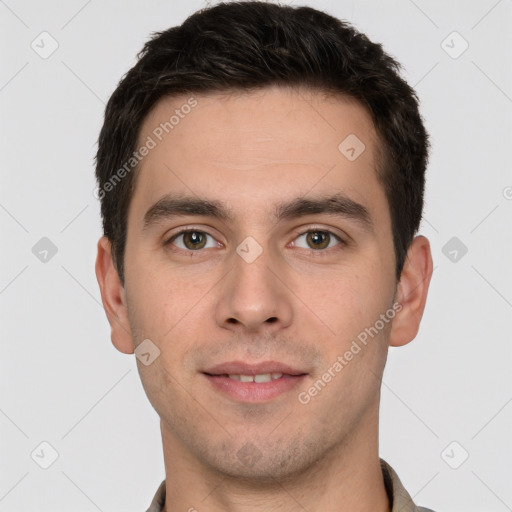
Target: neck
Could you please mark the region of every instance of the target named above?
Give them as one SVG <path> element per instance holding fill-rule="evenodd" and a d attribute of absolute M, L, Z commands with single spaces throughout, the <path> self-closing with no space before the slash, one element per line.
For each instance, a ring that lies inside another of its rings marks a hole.
<path fill-rule="evenodd" d="M 351 438 L 329 448 L 323 457 L 302 471 L 277 479 L 263 481 L 246 479 L 223 473 L 207 466 L 191 454 L 162 422 L 162 435 L 166 476 L 166 499 L 165 512 L 187 511 L 192 512 L 261 512 L 269 510 L 288 512 L 327 510 L 339 512 L 390 512 L 391 508 L 384 484 L 378 453 L 378 414 L 361 422 Z"/>

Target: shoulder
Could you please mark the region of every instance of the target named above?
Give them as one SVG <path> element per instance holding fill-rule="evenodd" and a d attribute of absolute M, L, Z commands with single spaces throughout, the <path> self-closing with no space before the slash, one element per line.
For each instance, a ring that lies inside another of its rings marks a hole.
<path fill-rule="evenodd" d="M 387 493 L 392 504 L 392 512 L 434 512 L 433 510 L 416 505 L 410 495 L 404 487 L 398 475 L 392 467 L 384 460 L 380 458 L 380 463 Z"/>

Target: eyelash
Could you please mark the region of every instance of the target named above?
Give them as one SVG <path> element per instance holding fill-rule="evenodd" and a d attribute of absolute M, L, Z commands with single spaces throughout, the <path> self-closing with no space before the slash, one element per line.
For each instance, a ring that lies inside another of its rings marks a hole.
<path fill-rule="evenodd" d="M 317 227 L 310 227 L 310 228 L 298 234 L 294 239 L 294 241 L 300 237 L 315 232 L 327 234 L 335 239 L 338 243 L 333 247 L 322 249 L 311 249 L 298 248 L 314 253 L 316 257 L 320 257 L 327 253 L 329 254 L 334 251 L 340 250 L 347 246 L 347 242 L 338 235 L 328 229 Z M 186 228 L 174 234 L 165 242 L 164 246 L 173 246 L 173 242 L 179 237 L 188 233 L 199 233 L 210 237 L 215 240 L 215 238 L 210 234 L 202 230 L 193 228 Z M 192 256 L 196 253 L 200 253 L 203 249 L 194 250 L 178 248 L 175 247 L 171 249 L 174 252 L 179 252 L 183 251 L 188 253 Z"/>

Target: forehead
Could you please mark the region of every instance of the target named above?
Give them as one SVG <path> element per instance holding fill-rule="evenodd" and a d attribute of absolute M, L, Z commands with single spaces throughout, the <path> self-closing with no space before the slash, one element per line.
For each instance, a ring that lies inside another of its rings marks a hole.
<path fill-rule="evenodd" d="M 270 87 L 252 92 L 232 92 L 223 94 L 185 95 L 162 98 L 146 117 L 140 129 L 138 145 L 142 146 L 150 140 L 152 148 L 139 164 L 136 190 L 132 201 L 134 207 L 153 204 L 167 192 L 179 193 L 223 201 L 235 211 L 254 213 L 262 204 L 313 193 L 341 192 L 360 202 L 373 202 L 375 208 L 386 207 L 384 196 L 375 171 L 378 139 L 370 114 L 362 105 L 353 100 L 306 89 Z"/>

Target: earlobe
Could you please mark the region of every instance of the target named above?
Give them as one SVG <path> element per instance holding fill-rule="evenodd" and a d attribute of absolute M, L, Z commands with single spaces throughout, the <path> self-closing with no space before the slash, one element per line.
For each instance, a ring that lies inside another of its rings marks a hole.
<path fill-rule="evenodd" d="M 106 237 L 102 237 L 98 242 L 97 249 L 98 249 L 95 269 L 96 275 L 100 289 L 102 301 L 106 314 L 111 327 L 111 340 L 115 347 L 122 353 L 130 354 L 134 352 L 134 342 L 130 331 L 130 327 L 126 302 L 125 290 L 120 279 L 112 257 L 112 248 L 111 243 Z"/>
<path fill-rule="evenodd" d="M 402 307 L 394 319 L 390 335 L 390 346 L 401 346 L 407 344 L 416 337 L 425 307 L 433 266 L 429 240 L 423 236 L 416 236 L 410 246 L 400 279 L 395 299 Z"/>

